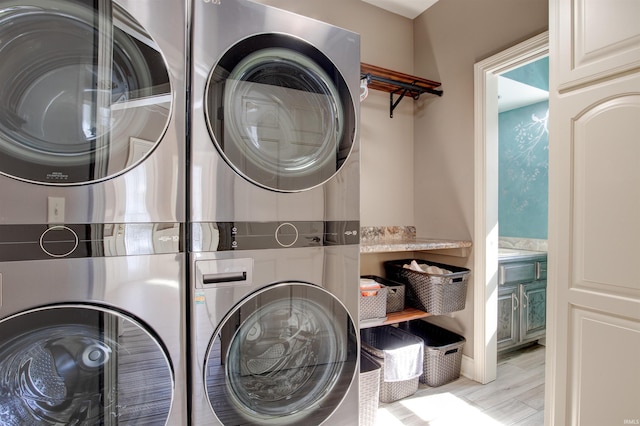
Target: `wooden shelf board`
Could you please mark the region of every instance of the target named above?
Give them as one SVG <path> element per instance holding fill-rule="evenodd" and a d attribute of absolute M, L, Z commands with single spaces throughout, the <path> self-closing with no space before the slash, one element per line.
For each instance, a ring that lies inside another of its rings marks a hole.
<path fill-rule="evenodd" d="M 441 86 L 442 83 L 399 72 L 368 64 L 364 63 L 361 63 L 361 75 L 370 74 L 408 84 L 413 84 L 420 87 L 424 87 L 430 89 L 435 89 Z M 369 83 L 369 89 L 377 90 L 391 93 L 397 91 L 399 87 L 382 82 L 373 81 Z"/>
<path fill-rule="evenodd" d="M 368 320 L 361 321 L 360 326 L 361 329 L 381 326 L 386 325 L 396 324 L 402 322 L 418 319 L 427 317 L 432 316 L 432 314 L 410 307 L 406 307 L 403 311 L 388 313 L 386 320 L 373 321 Z"/>
<path fill-rule="evenodd" d="M 384 325 L 391 324 L 417 319 L 428 317 L 432 315 L 432 314 L 419 310 L 415 308 L 407 307 L 402 311 L 390 313 L 387 314 L 387 320 L 383 323 Z"/>

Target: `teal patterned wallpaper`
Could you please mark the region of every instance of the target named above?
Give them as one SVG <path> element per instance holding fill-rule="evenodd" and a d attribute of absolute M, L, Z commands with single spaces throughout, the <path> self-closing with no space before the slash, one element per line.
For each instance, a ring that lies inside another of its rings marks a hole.
<path fill-rule="evenodd" d="M 499 114 L 499 236 L 504 237 L 512 237 L 542 239 L 547 239 L 548 217 L 548 101 L 538 103 L 508 111 Z"/>

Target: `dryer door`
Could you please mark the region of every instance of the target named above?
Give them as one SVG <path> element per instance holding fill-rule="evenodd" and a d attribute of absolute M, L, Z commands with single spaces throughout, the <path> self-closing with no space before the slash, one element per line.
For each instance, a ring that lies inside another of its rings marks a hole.
<path fill-rule="evenodd" d="M 210 133 L 218 149 L 229 165 L 250 182 L 269 189 L 286 192 L 300 191 L 320 185 L 337 173 L 346 160 L 354 143 L 356 124 L 356 113 L 353 98 L 341 73 L 322 52 L 298 38 L 276 34 L 264 34 L 250 37 L 236 44 L 223 55 L 212 71 L 207 85 L 205 111 Z"/>
<path fill-rule="evenodd" d="M 331 415 L 341 402 L 356 374 L 358 348 L 354 324 L 343 305 L 333 296 L 322 288 L 310 284 L 286 282 L 259 291 L 238 304 L 225 318 L 215 333 L 210 345 L 205 365 L 205 383 L 207 396 L 215 414 L 224 425 L 309 424 L 320 424 Z"/>
<path fill-rule="evenodd" d="M 157 45 L 139 24 L 116 3 L 109 0 L 0 0 L 0 173 L 25 181 L 57 185 L 68 185 L 99 181 L 121 173 L 134 165 L 147 155 L 160 140 L 168 124 L 172 102 L 169 78 L 166 65 Z"/>
<path fill-rule="evenodd" d="M 32 425 L 63 425 L 166 424 L 173 397 L 174 382 L 172 368 L 164 348 L 155 335 L 135 319 L 97 306 L 73 305 L 57 305 L 25 312 L 0 320 L 0 424 L 7 426 Z"/>

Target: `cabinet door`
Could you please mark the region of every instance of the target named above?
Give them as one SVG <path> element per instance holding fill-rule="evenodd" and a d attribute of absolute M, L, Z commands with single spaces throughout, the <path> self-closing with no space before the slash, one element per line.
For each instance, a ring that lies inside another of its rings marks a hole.
<path fill-rule="evenodd" d="M 633 0 L 569 0 L 565 1 L 553 1 L 551 14 L 555 5 L 556 13 L 561 25 L 554 26 L 550 36 L 555 40 L 559 48 L 552 57 L 557 63 L 555 76 L 561 90 L 573 89 L 589 83 L 596 83 L 614 75 L 620 75 L 637 68 L 640 63 L 640 2 Z"/>
<path fill-rule="evenodd" d="M 520 300 L 521 304 L 520 315 L 520 341 L 524 342 L 544 337 L 546 328 L 546 281 L 542 280 L 520 285 Z"/>
<path fill-rule="evenodd" d="M 519 343 L 519 334 L 518 327 L 519 317 L 518 313 L 519 309 L 518 286 L 512 286 L 510 287 L 500 287 L 498 297 L 498 313 L 497 336 L 497 346 L 498 350 L 502 350 Z"/>
<path fill-rule="evenodd" d="M 638 23 L 640 4 L 637 0 L 550 0 L 550 11 L 549 232 L 549 311 L 550 325 L 547 334 L 546 424 L 552 426 L 592 426 L 638 423 L 638 398 L 640 338 L 640 277 L 635 271 L 640 252 L 637 242 L 640 235 L 640 166 L 640 142 L 640 27 Z"/>

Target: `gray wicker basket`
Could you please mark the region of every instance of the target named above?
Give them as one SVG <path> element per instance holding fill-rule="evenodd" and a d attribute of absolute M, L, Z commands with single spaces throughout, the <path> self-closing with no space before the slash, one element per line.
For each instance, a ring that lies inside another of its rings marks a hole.
<path fill-rule="evenodd" d="M 458 379 L 460 376 L 463 347 L 466 341 L 464 337 L 458 334 L 438 326 L 422 320 L 415 320 L 401 324 L 402 329 L 407 331 L 423 339 L 424 343 L 424 358 L 423 373 L 420 377 L 420 382 L 432 387 L 437 387 Z"/>
<path fill-rule="evenodd" d="M 375 358 L 364 351 L 361 351 L 360 366 L 360 392 L 359 423 L 360 426 L 374 426 L 376 422 L 379 403 L 380 381 L 380 377 L 381 365 L 375 359 Z"/>
<path fill-rule="evenodd" d="M 369 296 L 364 296 L 360 293 L 360 312 L 359 316 L 360 320 L 364 320 L 384 318 L 386 317 L 387 291 L 386 287 L 382 287 L 376 290 L 377 294 Z"/>
<path fill-rule="evenodd" d="M 360 278 L 373 280 L 387 288 L 387 292 L 386 313 L 398 312 L 404 310 L 405 306 L 405 284 L 389 280 L 378 276 L 370 275 L 365 275 Z"/>
<path fill-rule="evenodd" d="M 465 309 L 467 284 L 470 270 L 464 268 L 427 261 L 428 264 L 452 271 L 450 274 L 432 274 L 411 270 L 402 266 L 411 263 L 412 259 L 385 261 L 384 264 L 387 278 L 406 284 L 407 290 L 407 303 L 411 306 L 434 315 L 439 315 Z M 423 263 L 426 261 L 418 261 Z"/>
<path fill-rule="evenodd" d="M 386 403 L 393 402 L 412 395 L 417 391 L 419 384 L 419 377 L 407 380 L 388 382 L 384 381 L 385 358 L 384 353 L 384 349 L 393 349 L 417 343 L 423 343 L 422 339 L 403 330 L 390 326 L 380 326 L 380 327 L 365 329 L 361 330 L 361 346 L 363 350 L 374 356 L 381 366 L 380 375 L 380 402 Z"/>

